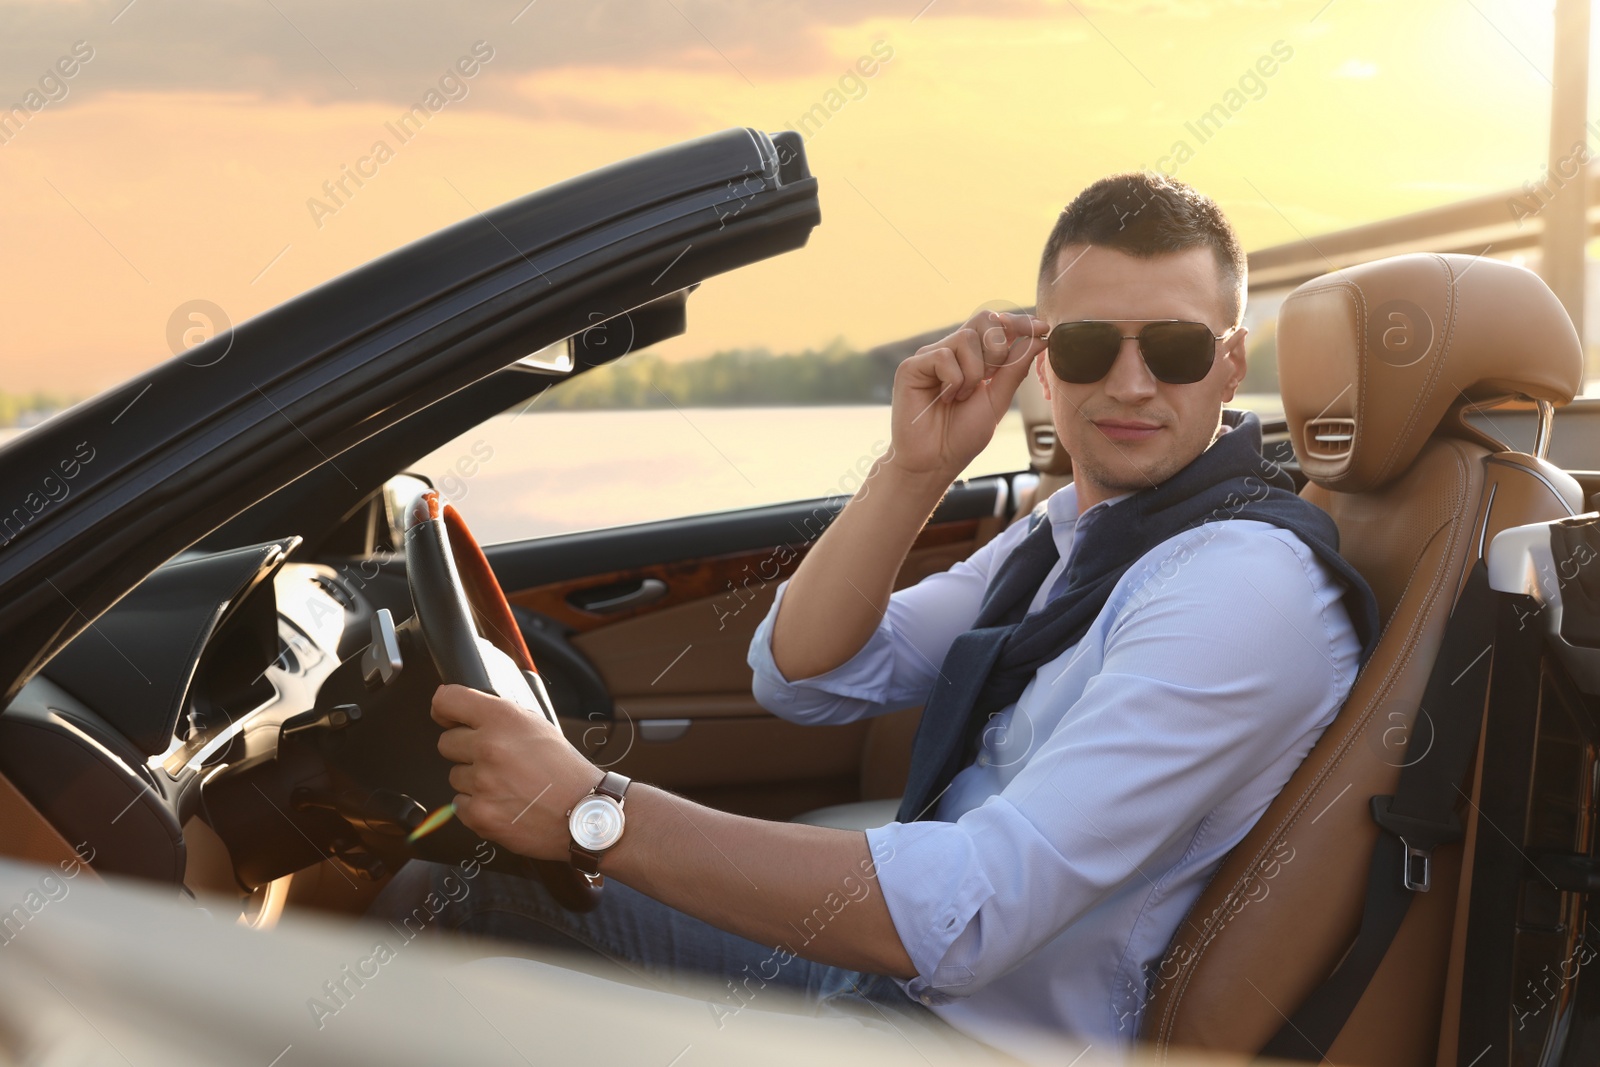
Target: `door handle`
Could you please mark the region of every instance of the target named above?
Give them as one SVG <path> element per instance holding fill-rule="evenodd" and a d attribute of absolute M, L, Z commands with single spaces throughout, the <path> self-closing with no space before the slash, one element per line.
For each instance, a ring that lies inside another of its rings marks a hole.
<path fill-rule="evenodd" d="M 687 718 L 679 719 L 641 719 L 636 722 L 639 738 L 644 741 L 658 743 L 678 740 L 686 734 L 692 724 L 692 720 Z"/>
<path fill-rule="evenodd" d="M 636 588 L 620 593 L 612 593 L 616 586 L 609 587 L 604 591 L 609 594 L 596 599 L 588 600 L 584 594 L 575 594 L 568 598 L 577 607 L 587 612 L 599 614 L 612 613 L 642 606 L 659 600 L 668 593 L 668 585 L 658 578 L 646 578 L 639 581 Z"/>

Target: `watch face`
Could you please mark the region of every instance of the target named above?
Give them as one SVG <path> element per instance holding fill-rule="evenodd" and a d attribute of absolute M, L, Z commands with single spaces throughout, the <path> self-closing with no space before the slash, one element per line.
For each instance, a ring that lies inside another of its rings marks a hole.
<path fill-rule="evenodd" d="M 573 810 L 569 819 L 569 829 L 574 842 L 580 847 L 591 852 L 601 851 L 614 845 L 623 832 L 624 818 L 621 806 L 611 797 L 597 794 L 586 797 Z"/>

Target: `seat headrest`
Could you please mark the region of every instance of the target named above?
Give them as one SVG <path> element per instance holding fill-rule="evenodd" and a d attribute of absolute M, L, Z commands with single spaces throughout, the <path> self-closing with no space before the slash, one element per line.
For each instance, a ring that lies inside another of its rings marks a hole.
<path fill-rule="evenodd" d="M 1520 396 L 1564 405 L 1581 389 L 1584 355 L 1573 324 L 1556 296 L 1534 272 L 1507 262 L 1465 255 L 1418 253 L 1387 258 L 1329 273 L 1300 285 L 1282 302 L 1277 325 L 1277 353 L 1281 393 L 1295 451 L 1308 478 L 1333 491 L 1359 492 L 1378 488 L 1405 471 L 1454 405 Z"/>
<path fill-rule="evenodd" d="M 1036 374 L 1030 373 L 1024 380 L 1017 394 L 1032 469 L 1041 474 L 1064 476 L 1071 474 L 1071 459 L 1057 438 L 1050 401 L 1046 397 Z"/>

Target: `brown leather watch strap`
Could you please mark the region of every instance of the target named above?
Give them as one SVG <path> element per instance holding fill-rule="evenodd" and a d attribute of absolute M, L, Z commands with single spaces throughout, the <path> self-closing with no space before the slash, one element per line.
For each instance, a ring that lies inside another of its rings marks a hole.
<path fill-rule="evenodd" d="M 575 842 L 570 845 L 570 860 L 571 866 L 592 879 L 600 877 L 598 869 L 600 854 L 590 852 L 580 847 Z"/>

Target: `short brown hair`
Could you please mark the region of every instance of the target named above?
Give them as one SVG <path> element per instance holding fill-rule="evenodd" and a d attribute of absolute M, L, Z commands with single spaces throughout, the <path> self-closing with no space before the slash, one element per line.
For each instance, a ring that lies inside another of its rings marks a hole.
<path fill-rule="evenodd" d="M 1247 259 L 1234 229 L 1215 202 L 1187 184 L 1155 172 L 1127 172 L 1100 179 L 1081 191 L 1060 215 L 1046 242 L 1040 265 L 1040 287 L 1053 282 L 1061 249 L 1078 244 L 1107 247 L 1136 256 L 1149 257 L 1204 246 L 1213 250 L 1223 280 L 1225 303 L 1231 314 L 1230 326 L 1237 324 L 1243 309 Z"/>

